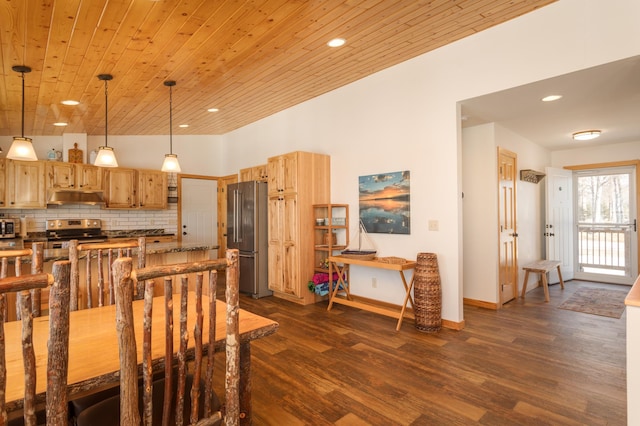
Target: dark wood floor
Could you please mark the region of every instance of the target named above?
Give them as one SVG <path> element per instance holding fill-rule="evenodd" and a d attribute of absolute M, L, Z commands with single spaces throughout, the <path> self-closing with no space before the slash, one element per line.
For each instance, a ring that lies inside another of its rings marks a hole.
<path fill-rule="evenodd" d="M 278 321 L 281 329 L 275 334 L 252 345 L 253 399 L 254 425 L 451 425 L 476 424 L 499 425 L 626 425 L 626 316 L 616 319 L 557 309 L 579 286 L 602 287 L 607 285 L 569 280 L 564 291 L 557 286 L 550 287 L 551 302 L 545 304 L 541 287 L 529 292 L 525 301 L 517 299 L 498 311 L 465 306 L 466 327 L 462 331 L 444 330 L 434 335 L 417 331 L 410 320 L 396 333 L 393 319 L 342 306 L 326 312 L 326 303 L 303 307 L 272 297 L 255 300 L 242 295 L 241 307 Z"/>

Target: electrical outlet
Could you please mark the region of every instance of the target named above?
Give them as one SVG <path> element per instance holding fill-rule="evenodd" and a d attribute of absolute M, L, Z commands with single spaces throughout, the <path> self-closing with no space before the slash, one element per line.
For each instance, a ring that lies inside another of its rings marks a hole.
<path fill-rule="evenodd" d="M 372 288 L 377 288 L 377 278 L 373 277 L 372 280 Z"/>
<path fill-rule="evenodd" d="M 436 220 L 429 220 L 428 223 L 428 227 L 429 231 L 438 231 L 439 229 L 439 222 Z"/>

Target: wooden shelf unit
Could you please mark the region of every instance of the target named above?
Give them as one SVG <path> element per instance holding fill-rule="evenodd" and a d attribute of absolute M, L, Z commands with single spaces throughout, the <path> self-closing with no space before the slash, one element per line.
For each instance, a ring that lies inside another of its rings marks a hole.
<path fill-rule="evenodd" d="M 314 204 L 313 209 L 314 233 L 313 237 L 314 249 L 314 272 L 321 272 L 328 273 L 328 258 L 336 254 L 345 249 L 349 243 L 349 204 Z M 318 225 L 317 219 L 323 220 L 323 225 Z M 335 235 L 335 240 L 336 241 L 330 236 Z"/>

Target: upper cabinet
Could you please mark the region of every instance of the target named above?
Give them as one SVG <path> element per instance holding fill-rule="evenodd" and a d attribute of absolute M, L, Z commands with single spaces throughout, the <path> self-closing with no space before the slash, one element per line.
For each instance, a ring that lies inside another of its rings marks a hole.
<path fill-rule="evenodd" d="M 139 170 L 124 168 L 108 168 L 104 170 L 104 188 L 105 208 L 110 209 L 167 209 L 167 178 L 166 173 L 155 170 Z"/>
<path fill-rule="evenodd" d="M 104 168 L 104 188 L 105 208 L 116 209 L 133 209 L 138 207 L 137 188 L 137 174 L 135 169 L 121 168 Z"/>
<path fill-rule="evenodd" d="M 76 177 L 76 188 L 83 190 L 103 190 L 103 173 L 102 168 L 87 164 L 76 164 L 76 169 L 75 173 Z"/>
<path fill-rule="evenodd" d="M 38 209 L 46 208 L 45 187 L 45 163 L 41 161 L 30 161 L 6 160 L 6 202 L 4 208 L 15 208 Z"/>
<path fill-rule="evenodd" d="M 103 191 L 105 204 L 103 208 L 112 209 L 167 209 L 167 174 L 158 170 L 138 170 L 127 168 L 103 168 L 87 164 L 52 161 L 24 161 L 0 159 L 0 209 L 12 208 L 17 209 L 47 209 L 47 197 L 53 191 Z"/>
<path fill-rule="evenodd" d="M 102 180 L 102 168 L 93 165 L 61 162 L 45 162 L 46 177 L 46 189 L 70 189 L 100 191 L 103 189 Z"/>
<path fill-rule="evenodd" d="M 268 180 L 267 164 L 256 166 L 239 170 L 239 182 L 254 181 L 258 181 L 267 182 Z"/>
<path fill-rule="evenodd" d="M 299 158 L 305 155 L 298 152 L 294 152 L 275 157 L 269 158 L 268 167 L 268 182 L 269 194 L 272 195 L 297 192 Z M 306 171 L 302 172 L 306 175 Z"/>
<path fill-rule="evenodd" d="M 72 163 L 68 163 L 55 161 L 53 162 L 45 162 L 46 184 L 46 189 L 76 189 L 76 165 Z"/>
<path fill-rule="evenodd" d="M 167 174 L 161 171 L 151 170 L 140 170 L 138 173 L 138 193 L 139 207 L 143 209 L 167 209 Z"/>

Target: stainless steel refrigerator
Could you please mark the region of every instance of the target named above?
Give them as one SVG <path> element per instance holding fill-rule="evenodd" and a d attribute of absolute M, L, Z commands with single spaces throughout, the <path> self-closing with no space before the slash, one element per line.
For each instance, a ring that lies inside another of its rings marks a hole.
<path fill-rule="evenodd" d="M 266 182 L 250 181 L 228 185 L 227 200 L 228 209 L 227 216 L 227 248 L 239 249 L 239 288 L 240 292 L 249 294 L 254 298 L 260 298 L 273 294 L 268 288 L 268 241 L 267 186 Z"/>

